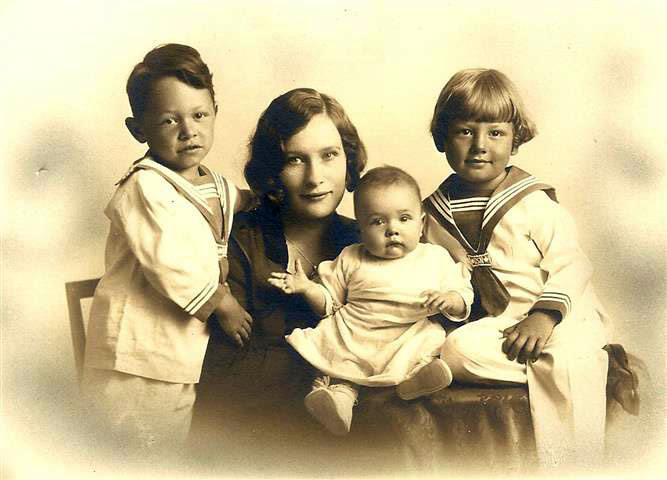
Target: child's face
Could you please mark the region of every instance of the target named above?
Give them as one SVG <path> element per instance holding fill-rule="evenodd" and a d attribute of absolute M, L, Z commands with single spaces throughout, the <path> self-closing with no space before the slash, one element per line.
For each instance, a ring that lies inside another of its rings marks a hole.
<path fill-rule="evenodd" d="M 290 138 L 284 145 L 285 164 L 279 177 L 284 189 L 286 202 L 290 212 L 300 219 L 324 219 L 333 213 L 341 201 L 345 191 L 347 162 L 340 135 L 334 123 L 326 114 L 319 114 L 312 117 L 306 126 Z"/>
<path fill-rule="evenodd" d="M 449 124 L 445 142 L 445 151 L 448 162 L 451 167 L 464 181 L 481 189 L 493 190 L 505 177 L 505 169 L 513 152 L 513 125 L 508 122 L 494 122 L 456 121 Z"/>
<path fill-rule="evenodd" d="M 208 153 L 213 143 L 214 135 L 215 106 L 208 90 L 191 87 L 174 77 L 163 77 L 154 82 L 147 107 L 141 119 L 127 119 L 127 126 L 138 141 L 147 143 L 155 160 L 189 179 L 198 177 L 198 166 Z"/>
<path fill-rule="evenodd" d="M 362 197 L 358 199 L 356 213 L 361 232 L 361 238 L 366 250 L 373 255 L 380 258 L 391 259 L 401 258 L 416 248 L 422 233 L 423 219 L 420 200 L 414 190 L 407 185 L 395 184 L 384 187 L 371 187 L 363 193 Z"/>

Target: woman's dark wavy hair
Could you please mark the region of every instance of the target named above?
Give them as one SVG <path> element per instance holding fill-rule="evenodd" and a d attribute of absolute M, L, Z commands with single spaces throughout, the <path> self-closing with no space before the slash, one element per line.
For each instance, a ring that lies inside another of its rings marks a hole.
<path fill-rule="evenodd" d="M 285 93 L 274 99 L 260 117 L 255 131 L 249 143 L 249 159 L 244 170 L 245 179 L 252 190 L 261 198 L 276 202 L 284 196 L 279 176 L 284 167 L 285 161 L 283 146 L 294 135 L 304 128 L 315 115 L 324 113 L 332 120 L 340 135 L 347 162 L 346 187 L 349 192 L 353 191 L 366 164 L 366 149 L 354 125 L 348 117 L 340 104 L 332 97 L 309 88 L 298 88 Z"/>
<path fill-rule="evenodd" d="M 133 116 L 138 119 L 142 117 L 149 101 L 153 83 L 161 78 L 172 76 L 195 88 L 208 90 L 215 105 L 215 95 L 212 80 L 212 75 L 197 50 L 189 46 L 171 43 L 159 46 L 147 53 L 142 61 L 135 66 L 128 79 L 126 88 Z"/>
<path fill-rule="evenodd" d="M 519 146 L 531 140 L 537 133 L 536 127 L 529 117 L 514 84 L 502 73 L 496 70 L 479 68 L 462 70 L 453 75 L 442 90 L 436 103 L 430 129 L 436 148 L 443 153 L 449 123 L 457 121 L 500 122 L 509 122 L 513 124 L 513 151 L 517 150 Z"/>

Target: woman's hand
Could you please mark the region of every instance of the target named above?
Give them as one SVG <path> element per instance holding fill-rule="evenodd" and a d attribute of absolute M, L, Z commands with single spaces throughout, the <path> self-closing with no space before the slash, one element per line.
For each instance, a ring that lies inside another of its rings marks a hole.
<path fill-rule="evenodd" d="M 444 315 L 448 315 L 452 317 L 459 318 L 464 316 L 466 312 L 466 306 L 460 294 L 452 291 L 443 292 L 436 290 L 425 290 L 421 295 L 426 297 L 426 299 L 422 304 L 423 307 L 428 309 L 429 312 L 436 313 L 438 312 Z"/>
<path fill-rule="evenodd" d="M 228 292 L 222 299 L 214 312 L 215 317 L 224 333 L 235 342 L 237 346 L 242 347 L 249 339 L 253 320 L 249 313 L 241 306 L 231 293 Z"/>
<path fill-rule="evenodd" d="M 527 361 L 535 362 L 540 356 L 547 341 L 548 341 L 557 322 L 556 312 L 552 314 L 541 311 L 535 311 L 530 314 L 523 320 L 516 324 L 501 331 L 502 335 L 505 339 L 502 345 L 502 350 L 507 356 L 508 360 L 516 360 L 523 365 Z"/>
<path fill-rule="evenodd" d="M 267 280 L 272 285 L 278 288 L 287 294 L 302 294 L 316 284 L 309 279 L 305 272 L 299 259 L 297 259 L 295 263 L 295 273 L 293 274 L 286 272 L 272 272 Z"/>

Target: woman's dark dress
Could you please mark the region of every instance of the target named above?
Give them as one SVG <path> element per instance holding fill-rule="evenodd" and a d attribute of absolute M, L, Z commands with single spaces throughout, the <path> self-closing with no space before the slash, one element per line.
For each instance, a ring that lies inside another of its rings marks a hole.
<path fill-rule="evenodd" d="M 255 474 L 277 460 L 286 467 L 285 462 L 293 464 L 290 472 L 304 468 L 303 461 L 320 448 L 329 448 L 335 439 L 310 417 L 303 404 L 303 398 L 309 392 L 314 374 L 313 369 L 284 341 L 284 336 L 294 329 L 317 325 L 319 319 L 301 297 L 287 295 L 267 282 L 270 272 L 286 271 L 288 257 L 286 244 L 279 213 L 275 208 L 264 206 L 249 212 L 236 214 L 228 252 L 229 266 L 228 282 L 235 297 L 253 318 L 251 338 L 247 345 L 240 349 L 224 336 L 216 321 L 210 321 L 212 331 L 198 388 L 191 438 L 194 449 L 200 453 L 204 462 L 227 464 L 233 471 L 237 466 L 240 473 L 250 463 Z M 335 214 L 327 237 L 334 243 L 336 256 L 344 247 L 360 241 L 355 221 Z M 217 451 L 217 460 L 203 453 Z"/>

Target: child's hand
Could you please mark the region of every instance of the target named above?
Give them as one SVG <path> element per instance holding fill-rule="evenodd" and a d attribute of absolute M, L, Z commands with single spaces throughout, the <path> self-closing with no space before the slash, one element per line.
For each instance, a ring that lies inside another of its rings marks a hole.
<path fill-rule="evenodd" d="M 501 331 L 505 340 L 502 345 L 502 349 L 509 360 L 517 359 L 518 362 L 523 364 L 527 361 L 535 362 L 541 354 L 546 343 L 550 337 L 554 328 L 557 323 L 557 319 L 553 315 L 540 311 L 536 311 L 527 316 L 525 319 L 518 323 Z"/>
<path fill-rule="evenodd" d="M 224 333 L 235 342 L 237 346 L 241 347 L 249 340 L 252 322 L 252 318 L 248 312 L 244 309 L 232 295 L 229 293 L 222 298 L 222 300 L 214 312 L 215 317 Z"/>
<path fill-rule="evenodd" d="M 304 271 L 301 263 L 298 258 L 295 263 L 295 273 L 272 272 L 267 280 L 272 285 L 280 289 L 287 294 L 295 294 L 304 293 L 314 284 L 307 276 Z"/>
<path fill-rule="evenodd" d="M 463 299 L 458 293 L 450 291 L 446 292 L 443 292 L 435 290 L 425 290 L 421 295 L 426 297 L 426 299 L 422 304 L 423 307 L 428 309 L 428 312 L 446 314 L 455 317 L 461 317 L 465 315 L 466 309 Z"/>

